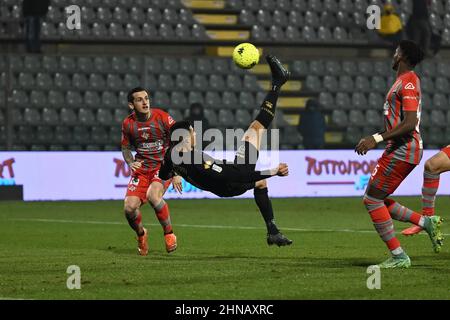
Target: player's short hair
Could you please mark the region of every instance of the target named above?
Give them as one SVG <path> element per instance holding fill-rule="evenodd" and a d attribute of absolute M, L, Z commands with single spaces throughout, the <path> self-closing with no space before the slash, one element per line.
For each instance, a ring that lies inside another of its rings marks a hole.
<path fill-rule="evenodd" d="M 415 42 L 408 40 L 402 40 L 399 44 L 400 49 L 402 53 L 406 58 L 410 65 L 414 67 L 415 66 L 421 62 L 424 58 L 424 51 Z"/>
<path fill-rule="evenodd" d="M 173 146 L 179 143 L 190 133 L 190 129 L 192 126 L 191 122 L 186 120 L 176 122 L 171 128 L 170 131 L 170 138 L 171 146 Z M 177 137 L 173 137 L 173 133 L 178 129 L 182 129 L 177 132 Z M 183 133 L 184 134 L 180 136 L 178 136 L 179 132 Z M 184 132 L 182 131 L 181 130 L 184 130 Z M 186 135 L 184 135 L 185 132 Z"/>
<path fill-rule="evenodd" d="M 133 95 L 134 93 L 144 91 L 148 93 L 148 92 L 145 88 L 141 87 L 136 87 L 132 89 L 128 92 L 127 97 L 127 99 L 129 103 L 133 103 L 134 99 Z"/>

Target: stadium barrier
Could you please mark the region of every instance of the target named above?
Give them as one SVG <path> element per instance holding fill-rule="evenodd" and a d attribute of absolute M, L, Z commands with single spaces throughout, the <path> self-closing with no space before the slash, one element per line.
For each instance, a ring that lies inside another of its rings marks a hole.
<path fill-rule="evenodd" d="M 123 160 L 120 152 L 0 152 L 0 185 L 23 185 L 23 197 L 25 201 L 42 200 L 90 200 L 123 199 L 130 176 L 130 170 Z M 287 162 L 290 168 L 290 174 L 287 178 L 275 177 L 269 180 L 269 192 L 272 197 L 319 197 L 362 196 L 378 157 L 382 154 L 382 150 L 372 150 L 365 156 L 359 156 L 352 150 L 322 150 L 318 151 L 296 150 L 295 151 L 261 152 L 257 168 L 264 169 L 275 166 L 279 162 Z M 424 161 L 435 154 L 438 150 L 425 150 L 422 162 L 396 191 L 394 195 L 421 195 Z M 170 187 L 165 198 L 218 198 L 209 192 L 201 190 L 183 181 L 184 191 L 181 196 Z M 442 179 L 438 194 L 450 194 L 450 179 Z M 250 198 L 254 196 L 251 190 L 240 197 Z M 233 158 L 234 152 L 229 152 L 225 155 L 228 160 Z M 222 154 L 214 154 L 219 158 Z"/>

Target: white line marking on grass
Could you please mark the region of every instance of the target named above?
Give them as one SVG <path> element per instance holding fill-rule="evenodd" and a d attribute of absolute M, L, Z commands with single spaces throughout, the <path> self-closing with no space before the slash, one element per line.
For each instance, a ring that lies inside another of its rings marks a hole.
<path fill-rule="evenodd" d="M 100 221 L 72 220 L 46 219 L 34 219 L 18 218 L 16 219 L 8 219 L 15 221 L 25 221 L 63 223 L 95 224 L 108 225 L 126 225 L 126 222 Z M 199 228 L 216 229 L 227 229 L 250 230 L 265 230 L 265 227 L 239 226 L 210 225 L 184 224 L 174 224 L 175 227 Z M 339 229 L 318 229 L 296 228 L 283 227 L 282 230 L 290 231 L 305 232 L 329 232 L 352 233 L 376 233 L 376 231 L 372 230 Z M 155 223 L 153 224 L 145 224 L 152 226 L 158 226 L 160 225 Z M 442 235 L 449 236 L 450 234 L 446 233 Z M 425 233 L 421 233 L 421 235 L 428 235 Z"/>
<path fill-rule="evenodd" d="M 4 297 L 0 297 L 0 300 L 34 300 L 32 299 L 22 298 L 18 298 Z"/>

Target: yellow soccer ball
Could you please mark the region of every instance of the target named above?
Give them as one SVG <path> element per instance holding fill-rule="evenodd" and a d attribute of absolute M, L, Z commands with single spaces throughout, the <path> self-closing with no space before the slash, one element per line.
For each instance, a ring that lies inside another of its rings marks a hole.
<path fill-rule="evenodd" d="M 233 53 L 233 59 L 236 65 L 241 68 L 245 69 L 249 69 L 255 66 L 259 61 L 259 52 L 257 48 L 253 44 L 249 43 L 241 43 L 234 48 Z"/>

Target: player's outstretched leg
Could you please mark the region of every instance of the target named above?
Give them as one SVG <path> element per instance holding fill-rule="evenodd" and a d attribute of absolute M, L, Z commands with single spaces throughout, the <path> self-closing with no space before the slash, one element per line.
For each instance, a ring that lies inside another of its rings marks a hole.
<path fill-rule="evenodd" d="M 137 197 L 130 196 L 125 198 L 125 207 L 124 205 L 125 216 L 131 228 L 136 232 L 138 245 L 138 254 L 144 256 L 148 255 L 148 234 L 147 230 L 143 227 L 142 220 L 142 216 L 139 208 L 141 203 L 140 199 Z"/>
<path fill-rule="evenodd" d="M 440 228 L 443 221 L 443 219 L 439 216 L 434 215 L 436 216 L 426 217 L 425 216 L 426 220 L 424 227 L 423 226 L 424 229 L 428 234 L 432 243 L 432 246 L 435 253 L 439 253 L 441 251 L 441 247 L 443 243 L 444 238 Z"/>
<path fill-rule="evenodd" d="M 402 248 L 399 241 L 396 237 L 393 222 L 387 207 L 382 199 L 385 196 L 376 197 L 371 192 L 371 188 L 369 186 L 369 189 L 364 196 L 363 201 L 368 211 L 373 222 L 374 226 L 380 237 L 385 243 L 392 255 L 392 257 L 383 262 L 378 265 L 381 268 L 410 268 L 411 262 L 409 258 Z M 377 191 L 372 191 L 374 194 Z"/>
<path fill-rule="evenodd" d="M 270 125 L 275 115 L 277 100 L 282 85 L 288 81 L 290 77 L 290 73 L 274 55 L 267 55 L 266 59 L 270 67 L 272 76 L 272 82 L 271 89 L 267 94 L 261 106 L 260 111 L 245 133 L 243 140 L 250 142 L 253 146 L 254 145 L 258 151 L 260 148 L 261 137 L 264 132 Z"/>
<path fill-rule="evenodd" d="M 265 179 L 260 181 L 256 182 L 254 190 L 254 197 L 255 201 L 266 224 L 267 230 L 267 242 L 269 246 L 275 244 L 279 246 L 284 246 L 292 244 L 292 240 L 290 240 L 283 235 L 277 227 L 275 223 L 272 205 L 271 201 L 268 195 L 267 183 Z"/>
<path fill-rule="evenodd" d="M 422 214 L 428 216 L 433 216 L 434 214 L 435 201 L 437 192 L 439 187 L 440 178 L 440 174 L 450 170 L 450 146 L 448 146 L 425 162 L 422 192 Z M 423 228 L 416 226 L 412 226 L 402 231 L 402 234 L 407 236 L 414 235 L 421 232 Z"/>

